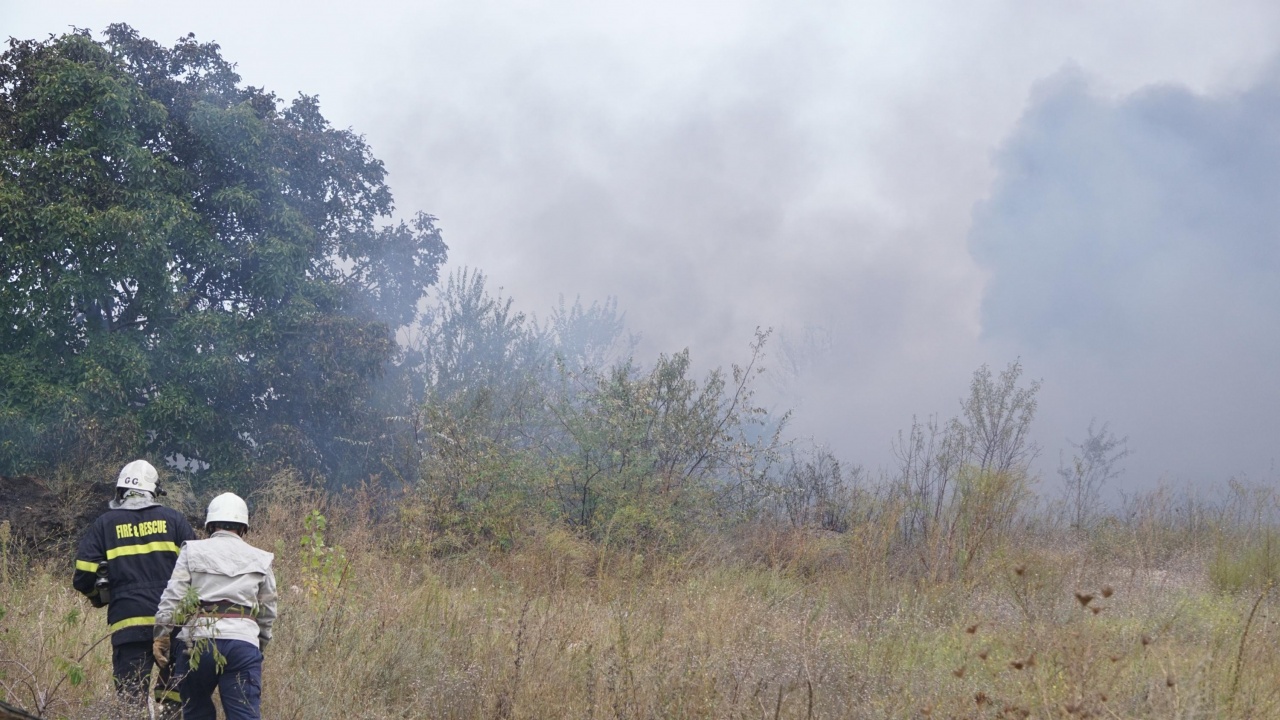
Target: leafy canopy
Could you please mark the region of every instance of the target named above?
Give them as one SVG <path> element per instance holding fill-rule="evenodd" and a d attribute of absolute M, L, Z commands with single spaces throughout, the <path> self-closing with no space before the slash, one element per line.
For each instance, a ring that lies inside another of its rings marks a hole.
<path fill-rule="evenodd" d="M 93 463 L 141 453 L 201 460 L 220 476 L 284 461 L 322 473 L 353 468 L 347 447 L 359 446 L 369 433 L 371 385 L 397 353 L 393 332 L 414 317 L 417 302 L 436 278 L 447 251 L 432 216 L 420 213 L 409 222 L 389 223 L 394 207 L 384 167 L 358 134 L 329 125 L 315 97 L 301 96 L 288 103 L 261 88 L 245 87 L 217 45 L 185 37 L 168 49 L 122 25 L 111 25 L 100 42 L 83 30 L 41 41 L 11 40 L 0 66 L 0 473 L 32 471 L 76 459 Z"/>

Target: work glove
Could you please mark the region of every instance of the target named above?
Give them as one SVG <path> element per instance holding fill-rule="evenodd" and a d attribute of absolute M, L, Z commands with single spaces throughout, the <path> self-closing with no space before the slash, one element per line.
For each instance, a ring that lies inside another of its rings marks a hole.
<path fill-rule="evenodd" d="M 169 655 L 171 639 L 167 634 L 166 636 L 156 637 L 153 641 L 153 655 L 158 666 L 163 670 L 169 663 Z"/>

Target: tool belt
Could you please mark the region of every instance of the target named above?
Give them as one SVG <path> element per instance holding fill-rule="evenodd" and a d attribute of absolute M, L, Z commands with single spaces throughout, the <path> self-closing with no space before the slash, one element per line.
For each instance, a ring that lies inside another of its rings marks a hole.
<path fill-rule="evenodd" d="M 217 602 L 201 602 L 197 617 L 226 618 L 253 618 L 255 614 L 253 608 L 224 601 Z"/>

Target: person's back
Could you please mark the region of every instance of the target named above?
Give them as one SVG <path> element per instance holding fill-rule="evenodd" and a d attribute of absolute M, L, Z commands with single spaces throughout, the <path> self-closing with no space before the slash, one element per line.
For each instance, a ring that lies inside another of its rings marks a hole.
<path fill-rule="evenodd" d="M 153 650 L 157 664 L 174 663 L 185 720 L 216 720 L 212 694 L 217 689 L 227 720 L 260 720 L 263 651 L 271 640 L 276 611 L 276 586 L 272 567 L 273 555 L 248 544 L 243 538 L 249 528 L 248 509 L 243 500 L 230 492 L 211 500 L 204 527 L 210 538 L 187 543 L 182 549 L 157 610 Z M 173 628 L 178 628 L 176 652 L 170 648 Z"/>
<path fill-rule="evenodd" d="M 180 568 L 176 574 L 189 573 L 188 586 L 195 589 L 201 604 L 201 612 L 187 623 L 180 639 L 188 643 L 202 638 L 240 640 L 260 647 L 269 642 L 271 624 L 274 618 L 274 604 L 265 604 L 261 596 L 269 580 L 274 588 L 273 555 L 251 545 L 233 531 L 217 530 L 208 539 L 191 541 L 183 549 Z M 163 621 L 171 617 L 167 602 L 157 613 Z"/>
<path fill-rule="evenodd" d="M 99 517 L 82 539 L 77 556 L 76 576 L 73 580 L 76 589 L 93 599 L 99 572 L 97 557 L 102 557 L 107 563 L 105 574 L 109 584 L 107 621 L 113 631 L 113 644 L 127 641 L 135 635 L 149 643 L 156 607 L 183 543 L 193 539 L 194 533 L 180 513 L 147 499 L 130 496 Z M 141 628 L 131 632 L 129 628 Z"/>
<path fill-rule="evenodd" d="M 194 539 L 194 532 L 183 515 L 156 502 L 158 474 L 149 463 L 139 460 L 125 466 L 117 482 L 117 497 L 109 505 L 110 509 L 95 520 L 82 537 L 77 552 L 73 586 L 97 607 L 107 606 L 107 622 L 112 635 L 114 677 L 118 692 L 138 700 L 144 696 L 153 663 L 150 650 L 157 606 L 183 543 Z M 156 699 L 163 702 L 176 702 L 177 697 L 167 685 L 163 672 Z"/>

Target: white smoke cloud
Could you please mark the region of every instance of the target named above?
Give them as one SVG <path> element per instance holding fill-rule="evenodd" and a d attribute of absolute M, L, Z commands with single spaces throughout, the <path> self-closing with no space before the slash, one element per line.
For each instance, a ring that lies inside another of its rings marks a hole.
<path fill-rule="evenodd" d="M 644 335 L 641 357 L 688 347 L 702 366 L 741 360 L 756 325 L 783 328 L 794 338 L 816 324 L 830 337 L 786 397 L 800 408 L 794 428 L 834 444 L 846 460 L 876 467 L 893 463 L 889 440 L 917 414 L 954 414 L 974 367 L 1023 358 L 1027 376 L 1045 379 L 1037 431 L 1050 477 L 1056 453 L 1096 415 L 1133 440 L 1130 480 L 1167 473 L 1217 477 L 1266 464 L 1276 436 L 1274 381 L 1270 326 L 1265 257 L 1237 270 L 1253 247 L 1197 245 L 1204 222 L 1222 236 L 1258 239 L 1268 218 L 1253 209 L 1275 185 L 1264 149 L 1226 152 L 1235 168 L 1214 166 L 1201 140 L 1229 145 L 1230 113 L 1241 111 L 1261 64 L 1280 49 L 1280 4 L 1270 0 L 1133 0 L 805 3 L 758 0 L 728 3 L 468 0 L 182 4 L 155 0 L 69 0 L 57 3 L 0 0 L 5 34 L 23 38 L 123 21 L 162 43 L 190 32 L 219 43 L 247 81 L 282 94 L 318 93 L 326 118 L 362 133 L 386 164 L 400 209 L 435 213 L 450 245 L 450 264 L 478 267 L 525 311 L 542 314 L 560 297 L 617 298 L 631 329 Z M 1032 86 L 1071 61 L 1081 69 L 1042 85 L 1024 116 Z M 1263 141 L 1243 126 L 1230 131 Z"/>

